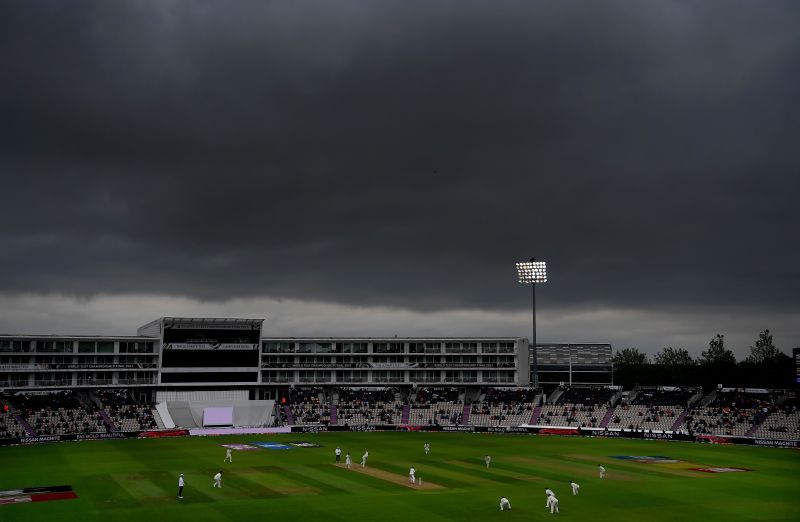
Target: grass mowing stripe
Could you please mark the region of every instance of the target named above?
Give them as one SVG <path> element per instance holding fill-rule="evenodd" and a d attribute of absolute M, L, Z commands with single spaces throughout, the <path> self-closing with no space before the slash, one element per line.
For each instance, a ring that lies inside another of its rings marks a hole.
<path fill-rule="evenodd" d="M 343 494 L 350 494 L 358 492 L 357 490 L 335 486 L 326 480 L 328 477 L 325 473 L 320 471 L 317 467 L 307 466 L 300 466 L 287 469 L 286 474 L 290 477 L 294 479 L 316 488 L 323 494 L 332 494 L 336 493 Z"/>
<path fill-rule="evenodd" d="M 285 473 L 286 469 L 275 466 L 257 466 L 253 467 L 234 468 L 231 472 L 245 477 L 250 476 L 258 479 L 259 483 L 269 484 L 269 487 L 278 493 L 283 494 L 320 494 L 318 489 L 303 482 L 291 478 Z"/>
<path fill-rule="evenodd" d="M 542 466 L 548 469 L 566 473 L 571 475 L 572 479 L 593 478 L 599 478 L 599 476 L 596 462 L 589 463 L 588 461 L 575 460 L 569 456 L 565 456 L 560 459 L 542 456 L 534 459 L 533 458 L 519 457 L 514 459 L 515 463 L 520 462 L 524 464 L 529 464 L 537 469 Z M 628 474 L 624 472 L 616 471 L 613 476 L 609 476 L 608 479 L 617 480 L 633 480 L 637 478 L 635 475 Z"/>
<path fill-rule="evenodd" d="M 479 482 L 490 482 L 507 484 L 510 482 L 530 482 L 534 480 L 532 477 L 521 473 L 507 472 L 493 468 L 489 469 L 485 469 L 485 463 L 482 467 L 478 466 L 462 465 L 454 464 L 459 461 L 440 462 L 436 463 L 432 469 L 436 469 L 435 473 L 446 473 L 450 476 L 461 477 L 469 477 L 472 483 Z"/>
<path fill-rule="evenodd" d="M 489 469 L 485 469 L 485 464 L 480 465 L 470 462 L 456 460 L 452 460 L 445 463 L 445 464 L 459 468 L 477 472 L 479 471 L 491 475 L 505 477 L 505 480 L 515 480 L 527 482 L 542 482 L 546 480 L 543 477 L 529 473 L 522 473 L 515 471 L 507 470 L 494 466 Z"/>
<path fill-rule="evenodd" d="M 168 481 L 171 481 L 171 477 L 164 472 L 159 473 L 137 474 L 112 474 L 107 476 L 132 495 L 150 502 L 162 499 L 169 497 L 169 492 L 176 496 L 177 485 L 174 490 L 168 492 L 165 487 Z"/>
<path fill-rule="evenodd" d="M 222 487 L 218 491 L 226 490 L 224 494 L 229 495 L 228 490 L 232 489 L 238 492 L 242 497 L 256 499 L 283 496 L 281 493 L 269 487 L 260 480 L 252 480 L 245 474 L 238 474 L 234 471 L 228 471 L 228 473 L 223 475 Z M 209 487 L 211 487 L 211 481 L 209 481 Z"/>
<path fill-rule="evenodd" d="M 317 468 L 322 474 L 328 475 L 327 479 L 344 487 L 352 492 L 365 493 L 386 492 L 397 493 L 397 486 L 382 480 L 377 480 L 373 477 L 368 476 L 360 473 L 356 473 L 334 466 L 330 465 Z"/>

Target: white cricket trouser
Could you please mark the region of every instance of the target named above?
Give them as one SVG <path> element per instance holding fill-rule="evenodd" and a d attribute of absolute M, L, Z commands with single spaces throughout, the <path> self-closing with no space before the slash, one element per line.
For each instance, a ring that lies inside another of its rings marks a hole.
<path fill-rule="evenodd" d="M 500 503 L 500 510 L 511 509 L 510 502 L 506 501 L 504 501 Z"/>
<path fill-rule="evenodd" d="M 552 515 L 555 511 L 555 513 L 559 513 L 558 501 L 556 500 L 550 504 L 550 512 Z"/>
<path fill-rule="evenodd" d="M 577 486 L 573 486 L 572 489 L 573 495 L 577 495 L 578 493 L 579 487 Z"/>
<path fill-rule="evenodd" d="M 225 461 L 231 462 L 232 464 L 232 455 L 228 454 L 230 455 L 226 455 Z"/>
<path fill-rule="evenodd" d="M 411 483 L 416 483 L 415 476 L 416 475 L 411 474 L 409 477 Z"/>
<path fill-rule="evenodd" d="M 213 487 L 221 488 L 221 479 L 218 479 L 214 481 Z"/>

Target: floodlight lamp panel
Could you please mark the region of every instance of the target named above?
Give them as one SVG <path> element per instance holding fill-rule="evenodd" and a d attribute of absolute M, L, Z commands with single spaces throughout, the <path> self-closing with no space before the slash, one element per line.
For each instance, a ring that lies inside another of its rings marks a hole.
<path fill-rule="evenodd" d="M 540 261 L 529 261 L 525 262 L 517 262 L 516 264 L 519 282 L 524 284 L 531 283 L 543 283 L 547 281 L 546 262 Z"/>

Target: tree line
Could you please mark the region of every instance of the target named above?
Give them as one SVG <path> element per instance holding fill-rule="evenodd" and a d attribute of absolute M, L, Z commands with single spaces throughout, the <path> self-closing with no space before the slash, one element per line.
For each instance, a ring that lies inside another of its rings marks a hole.
<path fill-rule="evenodd" d="M 769 330 L 764 329 L 750 348 L 750 355 L 738 362 L 733 352 L 725 346 L 724 334 L 717 334 L 710 340 L 708 349 L 703 351 L 696 359 L 684 348 L 665 347 L 652 358 L 635 348 L 627 348 L 616 351 L 612 359 L 614 366 L 614 383 L 628 387 L 638 385 L 701 385 L 708 390 L 720 384 L 725 386 L 739 387 L 790 388 L 795 387 L 795 369 L 793 359 L 775 346 Z"/>

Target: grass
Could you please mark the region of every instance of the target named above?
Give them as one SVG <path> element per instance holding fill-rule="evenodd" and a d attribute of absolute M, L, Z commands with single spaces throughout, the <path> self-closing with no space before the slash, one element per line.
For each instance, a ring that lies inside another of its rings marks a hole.
<path fill-rule="evenodd" d="M 1 522 L 23 521 L 242 520 L 289 517 L 353 522 L 359 520 L 401 521 L 548 520 L 543 489 L 550 486 L 560 499 L 560 520 L 669 521 L 800 520 L 800 451 L 754 447 L 714 446 L 677 442 L 508 435 L 427 433 L 325 433 L 317 434 L 97 441 L 0 448 L 0 491 L 37 486 L 72 485 L 79 499 L 0 506 Z M 219 444 L 295 440 L 317 442 L 324 447 L 283 450 L 233 451 L 233 463 L 223 464 L 225 450 Z M 369 466 L 381 472 L 371 476 L 333 466 L 333 449 L 338 445 L 351 452 L 356 467 L 365 448 L 370 450 Z M 677 464 L 645 464 L 614 459 L 613 455 L 661 455 L 684 461 Z M 415 465 L 418 477 L 443 488 L 418 490 L 392 480 L 406 481 L 409 466 Z M 689 470 L 695 467 L 733 467 L 753 469 L 744 473 L 709 474 Z M 186 474 L 185 499 L 176 499 L 178 474 Z M 497 500 L 504 495 L 510 499 L 514 510 L 500 513 Z M 212 489 L 212 475 L 224 469 L 223 489 Z M 573 498 L 567 485 L 570 479 L 581 484 L 581 494 Z M 599 480 L 596 466 L 601 463 L 608 469 L 607 479 Z M 431 442 L 432 455 L 424 456 L 423 442 Z M 487 470 L 482 456 L 493 455 L 492 467 Z"/>

